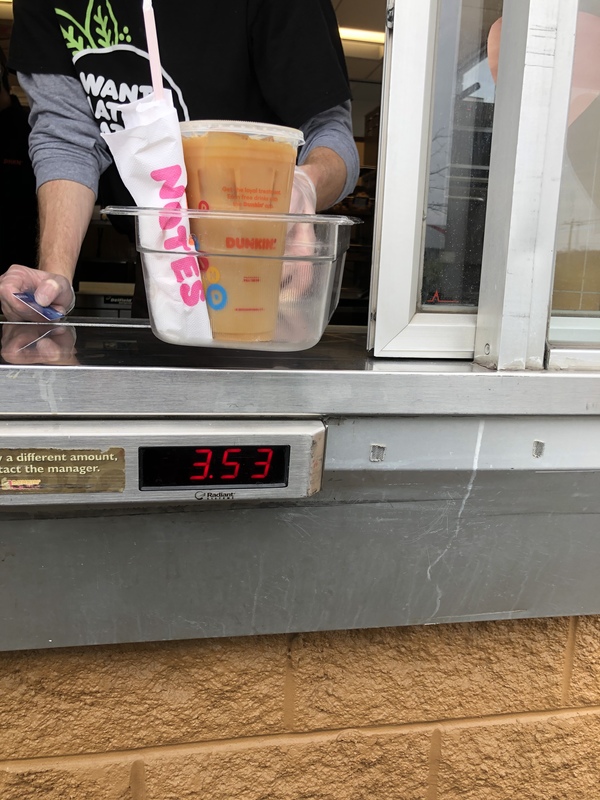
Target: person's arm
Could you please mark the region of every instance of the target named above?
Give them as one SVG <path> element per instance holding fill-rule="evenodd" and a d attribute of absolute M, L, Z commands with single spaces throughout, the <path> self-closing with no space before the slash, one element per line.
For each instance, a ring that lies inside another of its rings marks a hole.
<path fill-rule="evenodd" d="M 15 264 L 0 280 L 0 297 L 3 312 L 9 320 L 32 319 L 36 315 L 12 296 L 13 292 L 32 291 L 41 305 L 52 305 L 67 313 L 73 301 L 72 280 L 80 248 L 92 214 L 100 174 L 110 162 L 108 152 L 81 86 L 76 79 L 61 75 L 19 75 L 19 82 L 28 96 L 31 108 L 30 121 L 32 128 L 30 139 L 30 153 L 36 176 L 40 221 L 38 270 Z"/>
<path fill-rule="evenodd" d="M 62 180 L 52 180 L 43 184 L 38 191 L 38 200 L 40 227 L 39 248 L 39 269 L 32 269 L 22 265 L 13 265 L 0 280 L 0 296 L 3 312 L 9 321 L 30 320 L 39 322 L 39 317 L 12 295 L 16 292 L 33 292 L 38 303 L 43 306 L 52 305 L 64 314 L 70 312 L 74 299 L 72 282 L 80 248 L 90 220 L 95 201 L 95 194 L 88 187 L 74 181 Z"/>
<path fill-rule="evenodd" d="M 9 321 L 39 321 L 39 316 L 14 297 L 14 293 L 34 292 L 35 300 L 42 306 L 52 306 L 65 315 L 73 308 L 75 298 L 72 286 L 73 277 L 81 245 L 90 221 L 95 201 L 95 194 L 87 187 L 74 181 L 62 180 L 52 180 L 43 184 L 38 191 L 38 205 L 40 226 L 38 268 L 32 269 L 24 265 L 13 265 L 0 279 L 0 299 L 3 313 Z"/>
<path fill-rule="evenodd" d="M 30 107 L 29 121 L 31 128 L 29 143 L 30 156 L 36 177 L 36 185 L 38 189 L 46 182 L 54 180 L 65 180 L 84 184 L 96 195 L 100 174 L 111 164 L 111 158 L 82 86 L 76 78 L 64 75 L 38 74 L 26 75 L 18 73 L 19 83 L 27 95 Z"/>
<path fill-rule="evenodd" d="M 347 168 L 342 158 L 334 151 L 326 147 L 319 147 L 312 150 L 300 168 L 306 173 L 311 180 L 316 190 L 316 211 L 324 210 L 331 207 L 338 200 L 346 182 Z"/>
<path fill-rule="evenodd" d="M 64 276 L 71 282 L 73 277 L 81 245 L 87 231 L 94 207 L 96 196 L 92 190 L 83 184 L 67 180 L 52 180 L 43 184 L 38 191 L 38 201 L 40 220 L 39 256 L 38 266 L 40 270 Z"/>
<path fill-rule="evenodd" d="M 298 161 L 299 165 L 312 181 L 316 190 L 316 210 L 320 211 L 330 207 L 341 200 L 353 190 L 359 177 L 359 158 L 352 130 L 351 103 L 348 101 L 315 116 L 301 126 L 305 139 Z"/>

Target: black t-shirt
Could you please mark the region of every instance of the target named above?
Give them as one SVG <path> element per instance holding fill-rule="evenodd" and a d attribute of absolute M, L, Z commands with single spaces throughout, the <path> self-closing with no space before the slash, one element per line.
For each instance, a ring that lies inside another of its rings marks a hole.
<path fill-rule="evenodd" d="M 350 99 L 345 63 L 331 0 L 153 0 L 165 86 L 171 88 L 180 119 L 243 119 L 298 127 L 315 115 Z M 26 73 L 58 73 L 80 78 L 100 126 L 105 131 L 117 129 L 121 121 L 115 105 L 133 100 L 150 90 L 151 83 L 141 0 L 56 0 L 15 0 L 13 29 L 9 59 L 11 68 Z"/>
<path fill-rule="evenodd" d="M 180 119 L 237 119 L 298 127 L 314 116 L 351 98 L 346 67 L 331 0 L 153 0 L 165 87 L 171 90 Z M 138 99 L 152 89 L 141 0 L 56 0 L 13 0 L 14 21 L 9 58 L 10 68 L 28 74 L 38 73 L 71 75 L 81 81 L 100 129 L 107 132 L 122 128 L 118 105 Z M 133 201 L 113 165 L 103 174 L 98 197 L 102 204 L 133 205 Z M 127 225 L 113 224 L 129 233 Z"/>
<path fill-rule="evenodd" d="M 0 273 L 4 272 L 14 263 L 29 265 L 35 264 L 37 244 L 37 204 L 34 174 L 28 154 L 28 144 L 29 128 L 26 109 L 22 107 L 16 97 L 11 97 L 11 105 L 0 113 Z"/>

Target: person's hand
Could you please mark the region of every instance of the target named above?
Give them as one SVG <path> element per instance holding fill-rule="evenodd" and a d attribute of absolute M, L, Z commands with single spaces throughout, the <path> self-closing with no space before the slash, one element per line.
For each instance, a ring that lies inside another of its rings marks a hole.
<path fill-rule="evenodd" d="M 75 329 L 58 324 L 6 324 L 1 326 L 2 331 L 0 355 L 6 363 L 23 365 L 37 364 L 78 365 L 75 346 L 76 338 Z"/>
<path fill-rule="evenodd" d="M 2 311 L 8 321 L 40 321 L 40 316 L 12 295 L 16 292 L 34 292 L 35 300 L 42 306 L 52 306 L 64 315 L 68 314 L 72 309 L 75 303 L 75 295 L 69 280 L 62 275 L 29 268 L 22 265 L 12 265 L 6 273 L 0 277 L 0 300 Z"/>
<path fill-rule="evenodd" d="M 295 214 L 316 214 L 317 191 L 314 184 L 307 172 L 303 167 L 295 167 L 290 206 L 290 213 Z"/>
<path fill-rule="evenodd" d="M 299 298 L 305 294 L 312 284 L 313 270 L 312 261 L 284 261 L 282 276 L 282 300 L 292 301 Z M 290 214 L 315 215 L 317 195 L 315 186 L 305 170 L 301 167 L 295 167 L 290 207 Z M 314 227 L 310 222 L 293 224 L 288 231 L 286 241 L 286 255 L 297 257 L 304 256 L 311 257 L 314 252 L 315 236 Z"/>

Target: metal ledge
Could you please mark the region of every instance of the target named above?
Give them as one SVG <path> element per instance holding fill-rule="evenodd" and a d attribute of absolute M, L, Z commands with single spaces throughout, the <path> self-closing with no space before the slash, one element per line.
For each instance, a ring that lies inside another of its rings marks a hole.
<path fill-rule="evenodd" d="M 67 365 L 0 363 L 0 418 L 58 417 L 153 417 L 186 418 L 216 416 L 289 416 L 516 415 L 595 415 L 600 413 L 600 374 L 541 372 L 492 372 L 467 362 L 443 362 L 372 359 L 366 352 L 366 332 L 362 329 L 337 327 L 328 330 L 319 346 L 298 354 L 258 353 L 176 347 L 159 342 L 146 326 L 71 324 L 77 333 L 76 353 L 70 354 Z"/>

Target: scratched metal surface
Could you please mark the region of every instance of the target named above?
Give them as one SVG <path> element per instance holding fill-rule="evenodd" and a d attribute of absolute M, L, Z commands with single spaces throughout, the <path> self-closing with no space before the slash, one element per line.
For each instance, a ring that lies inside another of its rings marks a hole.
<path fill-rule="evenodd" d="M 359 328 L 333 327 L 327 330 L 321 342 L 314 348 L 298 353 L 253 353 L 224 350 L 178 347 L 158 341 L 147 326 L 77 321 L 60 326 L 65 333 L 41 343 L 35 342 L 50 326 L 0 324 L 0 417 L 125 417 L 261 416 L 453 415 L 596 415 L 600 413 L 600 373 L 492 372 L 465 361 L 390 360 L 370 358 L 366 350 L 366 331 Z M 52 359 L 43 348 L 53 347 Z M 64 352 L 54 352 L 60 343 Z"/>
<path fill-rule="evenodd" d="M 0 648 L 11 649 L 437 623 L 457 621 L 600 613 L 597 567 L 600 560 L 600 418 L 533 417 L 347 418 L 330 420 L 324 490 L 311 499 L 280 504 L 206 505 L 155 511 L 108 508 L 102 512 L 71 508 L 3 513 L 0 525 Z"/>

